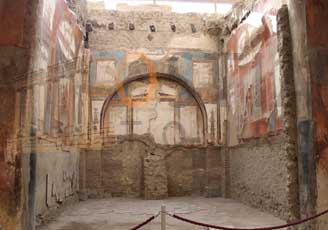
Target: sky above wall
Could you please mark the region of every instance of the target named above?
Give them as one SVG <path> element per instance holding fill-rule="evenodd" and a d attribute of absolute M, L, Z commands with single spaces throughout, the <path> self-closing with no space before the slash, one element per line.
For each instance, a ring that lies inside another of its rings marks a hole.
<path fill-rule="evenodd" d="M 216 13 L 223 14 L 228 13 L 231 9 L 232 8 L 232 4 L 222 3 L 211 3 L 199 1 L 200 2 L 181 2 L 177 1 L 171 2 L 166 1 L 156 0 L 156 4 L 159 5 L 169 5 L 173 8 L 172 9 L 173 12 L 182 13 L 197 12 L 195 13 L 213 13 L 218 12 Z M 141 5 L 149 4 L 153 4 L 153 0 L 105 0 L 105 4 L 106 8 L 112 10 L 116 10 L 116 5 L 119 3 L 123 3 L 134 6 Z M 94 0 L 92 1 L 96 1 L 98 0 Z"/>

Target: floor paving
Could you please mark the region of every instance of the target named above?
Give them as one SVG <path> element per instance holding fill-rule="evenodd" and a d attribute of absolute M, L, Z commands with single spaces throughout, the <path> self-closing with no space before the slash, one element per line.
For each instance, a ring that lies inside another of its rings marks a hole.
<path fill-rule="evenodd" d="M 40 230 L 128 230 L 142 222 L 153 215 L 157 214 L 160 210 L 162 205 L 166 206 L 167 212 L 177 214 L 181 216 L 201 222 L 228 227 L 244 227 L 249 228 L 269 226 L 284 224 L 285 222 L 271 215 L 229 199 L 215 198 L 189 197 L 170 198 L 165 200 L 156 200 L 152 201 L 139 199 L 115 198 L 110 199 L 90 200 L 78 203 L 67 208 L 53 221 L 46 226 L 41 227 Z M 182 222 L 167 215 L 167 223 L 166 230 L 208 230 L 208 228 L 197 226 Z M 160 220 L 160 216 L 140 230 L 161 230 Z"/>

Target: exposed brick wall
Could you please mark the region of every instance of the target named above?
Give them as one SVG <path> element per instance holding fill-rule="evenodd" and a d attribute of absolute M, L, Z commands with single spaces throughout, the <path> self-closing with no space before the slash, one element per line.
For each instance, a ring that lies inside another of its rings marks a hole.
<path fill-rule="evenodd" d="M 144 159 L 144 168 L 143 172 L 144 176 L 144 195 L 145 199 L 163 199 L 168 197 L 168 178 L 167 171 L 164 158 L 164 154 L 162 154 L 162 150 L 149 154 Z"/>
<path fill-rule="evenodd" d="M 288 161 L 288 155 L 286 154 L 285 147 L 286 143 L 282 142 L 284 137 L 280 137 L 272 140 L 265 139 L 251 142 L 251 143 L 230 148 L 229 150 L 230 166 L 230 195 L 231 198 L 241 201 L 260 209 L 264 211 L 270 212 L 284 219 L 289 219 L 290 208 L 288 204 L 289 195 L 286 191 L 289 182 Z"/>
<path fill-rule="evenodd" d="M 163 146 L 155 144 L 153 140 L 147 136 L 136 136 L 130 140 L 130 138 L 124 139 L 119 143 L 101 150 L 85 150 L 81 159 L 85 159 L 85 162 L 81 163 L 80 174 L 83 178 L 79 181 L 85 181 L 85 188 L 80 188 L 88 197 L 105 197 L 109 196 L 130 197 L 143 197 L 153 199 L 162 198 L 167 196 L 182 196 L 195 194 L 213 197 L 224 195 L 224 158 L 220 156 L 220 149 L 214 147 L 210 150 L 203 148 L 192 147 L 188 148 L 180 146 Z"/>

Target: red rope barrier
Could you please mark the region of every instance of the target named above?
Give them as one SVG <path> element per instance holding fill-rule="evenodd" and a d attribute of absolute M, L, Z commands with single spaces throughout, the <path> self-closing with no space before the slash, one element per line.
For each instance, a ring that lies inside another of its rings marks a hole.
<path fill-rule="evenodd" d="M 326 210 L 316 215 L 306 218 L 302 220 L 291 222 L 287 224 L 276 226 L 269 227 L 253 228 L 232 228 L 207 224 L 202 223 L 187 219 L 188 218 L 181 217 L 177 215 L 173 215 L 167 214 L 170 216 L 176 219 L 192 224 L 200 226 L 205 227 L 216 229 L 227 230 L 273 230 L 285 228 L 302 224 L 311 220 L 315 219 L 328 213 L 328 210 Z"/>
<path fill-rule="evenodd" d="M 151 217 L 142 223 L 132 228 L 131 229 L 131 230 L 135 230 L 139 229 L 152 221 L 157 217 L 155 216 L 153 216 Z"/>

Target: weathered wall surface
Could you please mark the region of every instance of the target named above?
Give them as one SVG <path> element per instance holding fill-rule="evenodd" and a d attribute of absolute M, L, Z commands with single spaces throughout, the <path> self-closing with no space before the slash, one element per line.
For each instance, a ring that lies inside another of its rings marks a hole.
<path fill-rule="evenodd" d="M 10 145 L 8 140 L 10 136 L 13 136 L 14 123 L 15 111 L 14 104 L 15 96 L 14 89 L 7 85 L 7 86 L 0 87 L 0 98 L 2 102 L 2 108 L 0 111 L 0 123 L 1 127 L 0 136 L 1 140 L 0 145 L 0 226 L 12 228 L 10 221 L 10 218 L 14 219 L 17 215 L 16 210 L 19 206 L 20 202 L 20 197 L 21 191 L 18 183 L 20 183 L 19 179 L 20 175 L 18 175 L 20 168 L 17 164 L 16 154 L 10 151 Z"/>
<path fill-rule="evenodd" d="M 209 35 L 205 30 L 205 15 L 191 14 L 176 14 L 158 6 L 145 9 L 109 11 L 91 5 L 88 21 L 93 29 L 89 34 L 90 60 L 91 140 L 91 145 L 99 150 L 85 151 L 81 157 L 81 177 L 80 184 L 84 185 L 84 190 L 90 197 L 105 196 L 121 196 L 144 197 L 148 199 L 155 199 L 170 196 L 181 196 L 195 194 L 210 196 L 225 195 L 224 171 L 224 158 L 220 156 L 219 149 L 207 149 L 203 147 L 207 144 L 216 145 L 223 142 L 219 137 L 218 108 L 218 45 L 217 37 Z M 149 74 L 149 78 L 133 80 L 136 76 Z M 138 141 L 132 138 L 129 143 L 125 139 L 143 134 Z M 144 135 L 151 136 L 150 141 Z M 102 150 L 100 144 L 104 144 Z"/>
<path fill-rule="evenodd" d="M 22 224 L 26 221 L 22 218 L 23 214 L 23 207 L 26 203 L 24 191 L 24 181 L 22 177 L 24 163 L 22 153 L 16 151 L 17 144 L 16 133 L 16 101 L 17 97 L 14 83 L 18 75 L 25 73 L 28 69 L 31 50 L 30 44 L 33 38 L 33 32 L 35 28 L 34 22 L 37 12 L 36 7 L 39 1 L 30 1 L 27 5 L 27 1 L 23 0 L 21 1 L 2 1 L 0 4 L 0 26 L 2 29 L 0 41 L 0 96 L 3 103 L 0 110 L 0 185 L 0 228 L 9 229 L 22 229 Z"/>
<path fill-rule="evenodd" d="M 22 143 L 33 152 L 34 162 L 31 166 L 30 204 L 30 215 L 34 215 L 38 224 L 42 221 L 44 216 L 75 196 L 78 190 L 79 164 L 79 153 L 77 149 L 67 149 L 67 146 L 77 147 L 79 142 L 78 138 L 82 132 L 82 102 L 81 104 L 83 77 L 83 57 L 82 30 L 78 23 L 82 23 L 83 7 L 79 4 L 74 5 L 69 1 L 58 0 L 54 1 L 45 0 L 40 2 L 38 14 L 38 19 L 34 23 L 39 26 L 36 31 L 35 40 L 29 70 L 27 77 L 28 81 L 23 81 L 19 78 L 16 84 L 18 98 L 26 98 L 27 102 L 26 111 L 22 110 L 18 107 L 18 121 L 26 113 L 25 127 L 18 126 L 19 130 L 26 129 L 27 131 L 23 138 L 31 137 Z"/>
<path fill-rule="evenodd" d="M 72 134 L 68 132 L 72 126 L 78 127 L 78 116 L 74 112 L 78 113 L 80 104 L 74 101 L 80 96 L 78 89 L 82 84 L 82 71 L 75 71 L 81 68 L 81 62 L 77 61 L 76 57 L 81 54 L 82 32 L 76 22 L 82 20 L 77 9 L 77 14 L 72 13 L 72 5 L 68 6 L 64 0 L 54 1 L 46 0 L 24 1 L 0 2 L 0 21 L 3 35 L 0 39 L 0 78 L 1 98 L 4 103 L 0 115 L 2 128 L 0 132 L 0 162 L 1 168 L 0 179 L 1 183 L 0 220 L 0 225 L 6 229 L 34 229 L 34 209 L 35 199 L 38 206 L 44 204 L 42 195 L 34 193 L 36 167 L 32 152 L 45 147 L 51 152 L 55 145 L 49 143 L 55 143 L 59 145 L 67 141 L 71 144 L 73 138 L 66 138 Z M 63 155 L 55 155 L 58 151 L 51 156 L 56 159 L 64 159 Z M 45 171 L 41 170 L 38 174 L 39 178 L 43 178 Z M 52 98 L 55 102 L 49 102 L 46 98 Z M 83 8 L 82 0 L 79 9 Z M 63 165 L 63 170 L 68 167 Z M 44 119 L 49 115 L 50 119 Z"/>
<path fill-rule="evenodd" d="M 48 151 L 44 152 L 38 152 L 36 155 L 36 184 L 35 188 L 36 194 L 36 208 L 37 222 L 42 223 L 43 216 L 50 210 L 53 210 L 69 199 L 77 199 L 77 195 L 79 188 L 79 151 L 76 149 L 71 149 L 64 151 L 59 148 L 56 152 L 56 147 L 54 144 L 52 147 L 48 146 Z"/>
<path fill-rule="evenodd" d="M 74 141 L 73 134 L 81 133 L 76 131 L 78 119 L 76 114 L 80 111 L 80 104 L 76 102 L 81 95 L 82 75 L 82 65 L 81 61 L 82 47 L 82 32 L 77 22 L 77 15 L 73 13 L 65 1 L 61 0 L 55 1 L 43 0 L 34 6 L 37 15 L 32 24 L 36 26 L 29 44 L 31 49 L 28 68 L 25 72 L 15 78 L 15 134 L 13 140 L 18 139 L 26 155 L 31 154 L 29 169 L 26 173 L 29 179 L 29 187 L 25 190 L 28 195 L 26 208 L 30 221 L 30 225 L 24 227 L 33 229 L 36 215 L 40 215 L 47 210 L 66 201 L 68 197 L 78 189 L 76 181 L 78 177 L 78 153 L 67 153 L 62 149 L 62 145 L 72 145 Z M 55 168 L 51 168 L 52 163 L 57 163 Z M 71 165 L 64 165 L 70 161 Z M 75 180 L 71 178 L 74 173 Z M 61 147 L 56 150 L 56 145 Z M 43 168 L 46 164 L 49 168 Z"/>
<path fill-rule="evenodd" d="M 227 54 L 227 74 L 228 124 L 227 132 L 228 156 L 230 166 L 229 171 L 230 193 L 232 197 L 272 213 L 286 220 L 298 218 L 298 177 L 296 151 L 296 123 L 292 123 L 296 120 L 296 107 L 292 69 L 288 67 L 292 65 L 291 46 L 288 15 L 277 19 L 277 11 L 285 1 L 256 1 L 251 12 L 232 33 L 226 44 Z"/>
<path fill-rule="evenodd" d="M 75 95 L 77 92 L 77 100 L 81 89 L 81 62 L 83 50 L 82 49 L 82 32 L 77 23 L 77 17 L 69 8 L 65 1 L 60 0 L 56 1 L 44 1 L 40 13 L 39 30 L 37 43 L 35 46 L 31 71 L 35 71 L 30 77 L 30 82 L 33 86 L 32 94 L 35 98 L 39 98 L 39 103 L 34 103 L 32 108 L 33 116 L 32 114 L 33 131 L 41 135 L 46 135 L 50 137 L 56 137 L 60 135 L 69 135 L 73 129 L 75 117 L 74 112 L 77 113 L 76 109 L 74 105 Z M 28 87 L 28 90 L 32 88 Z"/>
<path fill-rule="evenodd" d="M 328 30 L 325 23 L 328 18 L 328 5 L 327 1 L 318 0 L 320 1 L 305 1 L 306 17 L 306 25 L 308 41 L 309 59 L 312 89 L 312 103 L 314 127 L 314 135 L 315 153 L 317 161 L 317 167 L 316 171 L 317 175 L 317 192 L 318 196 L 317 201 L 317 211 L 324 210 L 328 205 L 328 148 L 327 135 L 328 125 L 327 121 L 328 113 L 328 97 L 327 93 L 328 85 Z M 326 229 L 328 226 L 328 217 L 323 217 L 318 222 L 318 229 Z"/>
<path fill-rule="evenodd" d="M 3 1 L 0 6 L 0 11 L 1 19 L 0 26 L 3 30 L 3 34 L 0 39 L 0 46 L 11 46 L 26 47 L 26 40 L 23 39 L 29 39 L 22 33 L 24 30 L 25 25 L 26 27 L 26 22 L 23 21 L 28 11 L 32 9 L 28 5 L 26 0 L 20 0 L 13 2 Z"/>
<path fill-rule="evenodd" d="M 79 184 L 83 193 L 90 197 L 118 196 L 157 199 L 169 196 L 181 196 L 195 194 L 209 196 L 221 196 L 228 195 L 289 220 L 298 218 L 298 198 L 296 154 L 296 131 L 298 127 L 299 149 L 301 214 L 306 215 L 324 208 L 328 205 L 327 160 L 327 76 L 328 41 L 325 23 L 327 4 L 324 0 L 306 1 L 303 5 L 290 0 L 290 23 L 286 21 L 287 14 L 277 20 L 277 11 L 285 1 L 256 1 L 253 10 L 239 26 L 239 18 L 221 31 L 221 24 L 212 29 L 206 28 L 209 17 L 204 15 L 171 13 L 169 8 L 140 9 L 135 11 L 124 7 L 117 12 L 91 8 L 89 24 L 94 29 L 89 34 L 88 48 L 83 50 L 81 24 L 86 13 L 83 8 L 84 1 L 75 6 L 74 1 L 50 0 L 30 1 L 20 0 L 0 3 L 0 26 L 4 35 L 0 39 L 0 99 L 4 103 L 0 115 L 0 203 L 0 226 L 10 230 L 18 223 L 17 211 L 27 206 L 41 215 L 60 204 L 77 193 Z M 122 86 L 121 83 L 134 76 L 153 72 L 163 73 L 181 79 L 185 85 L 175 81 L 159 79 L 138 80 Z M 219 32 L 229 33 L 234 29 L 226 45 L 228 53 L 226 57 L 219 55 L 224 41 L 217 38 Z M 65 150 L 65 145 L 89 147 L 80 158 L 77 150 Z M 101 116 L 104 102 L 118 88 L 105 112 L 106 116 Z M 230 149 L 212 147 L 204 148 L 204 144 L 216 145 L 227 143 Z M 327 220 L 322 217 L 318 223 L 319 229 L 327 229 Z M 201 104 L 206 109 L 206 120 L 202 116 Z M 20 204 L 20 198 L 28 195 L 30 199 Z M 291 60 L 291 39 L 293 43 L 293 64 Z M 315 199 L 315 186 L 318 192 L 317 203 Z M 25 157 L 19 157 L 23 150 L 27 153 Z M 104 130 L 106 139 L 99 138 Z M 194 100 L 197 94 L 202 101 Z M 102 118 L 105 125 L 101 131 Z M 144 134 L 153 136 L 131 136 Z M 36 153 L 29 156 L 32 149 Z M 292 25 L 290 33 L 288 24 Z M 296 98 L 294 92 L 295 79 Z"/>
<path fill-rule="evenodd" d="M 89 35 L 89 44 L 91 52 L 90 77 L 91 110 L 94 136 L 100 133 L 101 111 L 105 100 L 110 92 L 118 88 L 122 82 L 133 76 L 152 72 L 166 73 L 181 78 L 186 84 L 190 85 L 201 98 L 206 108 L 209 129 L 208 134 L 208 142 L 217 145 L 220 141 L 218 135 L 218 111 L 217 107 L 218 95 L 218 66 L 217 62 L 218 54 L 217 38 L 205 33 L 202 15 L 192 14 L 176 14 L 165 10 L 141 11 L 109 11 L 98 9 L 90 9 L 89 14 L 89 21 L 92 26 L 93 30 Z M 195 144 L 202 144 L 204 140 L 196 140 L 202 138 L 202 127 L 197 128 L 197 122 L 202 122 L 199 116 L 198 108 L 192 104 L 192 96 L 181 87 L 157 81 L 148 88 L 146 84 L 138 83 L 129 85 L 119 92 L 115 100 L 138 101 L 151 97 L 152 88 L 156 89 L 156 97 L 160 99 L 160 103 L 147 103 L 153 100 L 149 100 L 140 108 L 136 108 L 133 118 L 146 117 L 152 118 L 157 112 L 150 108 L 158 104 L 158 114 L 168 118 L 157 117 L 162 124 L 167 119 L 167 125 L 172 124 L 167 133 L 167 142 L 156 133 L 161 132 L 147 126 L 147 121 L 135 122 L 133 126 L 133 131 L 127 127 L 121 131 L 115 124 L 129 124 L 128 118 L 119 117 L 117 122 L 105 121 L 118 131 L 118 136 L 130 133 L 139 134 L 149 133 L 153 134 L 156 142 L 162 144 L 180 144 L 180 134 L 174 134 L 174 130 L 185 130 L 185 138 L 191 140 Z M 178 114 L 187 118 L 184 123 L 179 120 Z M 130 114 L 127 109 L 120 107 L 124 113 Z M 155 32 L 151 31 L 150 26 L 155 26 Z M 161 130 L 165 128 L 165 124 L 157 128 Z M 186 140 L 185 144 L 191 143 Z"/>
<path fill-rule="evenodd" d="M 93 9 L 90 5 L 88 14 L 89 20 L 95 30 L 90 35 L 90 48 L 106 50 L 125 48 L 136 49 L 147 49 L 151 48 L 174 49 L 196 49 L 217 52 L 217 46 L 216 39 L 208 34 L 204 34 L 204 19 L 208 16 L 194 13 L 184 14 L 173 13 L 164 9 L 160 6 L 153 7 L 149 5 L 146 11 L 147 6 L 144 6 L 144 10 L 138 10 L 136 6 L 134 11 L 110 11 L 103 9 Z M 150 26 L 154 25 L 156 32 L 151 32 Z M 112 38 L 108 43 L 108 34 Z M 171 28 L 175 24 L 175 31 Z"/>
<path fill-rule="evenodd" d="M 180 144 L 191 145 L 200 145 L 204 143 L 204 129 L 203 118 L 200 107 L 190 93 L 182 86 L 172 81 L 160 79 L 158 75 L 156 83 L 152 83 L 152 80 L 141 80 L 132 82 L 123 87 L 127 93 L 125 94 L 121 88 L 110 102 L 106 111 L 104 131 L 106 142 L 115 142 L 115 136 L 120 135 L 128 135 L 135 134 L 140 135 L 150 133 L 154 138 L 156 143 L 170 145 Z M 132 98 L 132 102 L 126 102 L 122 100 L 122 96 Z"/>
<path fill-rule="evenodd" d="M 229 153 L 230 169 L 231 197 L 254 206 L 265 211 L 269 211 L 274 214 L 284 219 L 289 219 L 289 210 L 288 193 L 286 192 L 289 178 L 289 172 L 287 168 L 287 164 L 288 160 L 285 151 L 284 142 L 281 137 L 274 140 L 261 140 L 255 141 L 242 145 L 230 148 Z"/>
<path fill-rule="evenodd" d="M 299 180 L 299 165 L 297 137 L 297 105 L 295 84 L 293 62 L 293 55 L 291 27 L 289 16 L 290 16 L 288 7 L 285 3 L 277 12 L 277 26 L 278 46 L 279 60 L 280 64 L 281 86 L 283 133 L 284 145 L 282 149 L 285 153 L 286 161 L 285 163 L 288 173 L 286 188 L 288 209 L 289 211 L 287 220 L 300 219 L 300 206 L 299 189 L 300 185 Z"/>
<path fill-rule="evenodd" d="M 295 82 L 297 109 L 298 160 L 299 174 L 299 181 L 300 213 L 302 217 L 308 216 L 308 213 L 316 213 L 316 168 L 313 139 L 314 132 L 311 97 L 311 77 L 309 67 L 309 60 L 307 43 L 308 38 L 306 24 L 306 12 L 305 1 L 298 1 L 288 0 L 289 10 L 289 15 L 291 28 L 293 52 L 294 82 Z M 311 222 L 304 225 L 304 229 L 315 229 Z"/>
<path fill-rule="evenodd" d="M 276 12 L 278 7 L 269 9 L 259 0 L 253 10 L 243 23 L 234 31 L 227 42 L 228 62 L 227 77 L 228 81 L 227 85 L 228 89 L 228 103 L 230 106 L 228 116 L 232 118 L 228 125 L 228 130 L 229 134 L 228 143 L 230 146 L 258 137 L 277 134 L 282 128 L 281 119 L 282 112 L 281 103 L 281 77 L 279 71 L 279 61 L 277 49 L 277 31 Z"/>
<path fill-rule="evenodd" d="M 159 153 L 153 154 L 149 154 L 145 157 L 143 162 L 144 190 L 144 197 L 149 200 L 152 199 L 164 199 L 168 197 L 168 180 L 167 171 L 165 163 L 164 154 L 157 152 Z"/>
<path fill-rule="evenodd" d="M 224 179 L 224 158 L 219 153 L 219 148 L 215 148 L 208 150 L 205 148 L 186 148 L 182 146 L 174 146 L 170 147 L 157 145 L 150 136 L 135 136 L 132 138 L 122 137 L 121 142 L 101 150 L 87 150 L 81 153 L 80 176 L 81 191 L 90 197 L 118 196 L 121 197 L 143 197 L 151 199 L 156 199 L 168 196 L 182 196 L 195 194 L 209 196 L 222 196 L 225 194 Z M 161 178 L 160 183 L 158 183 L 157 177 Z"/>

